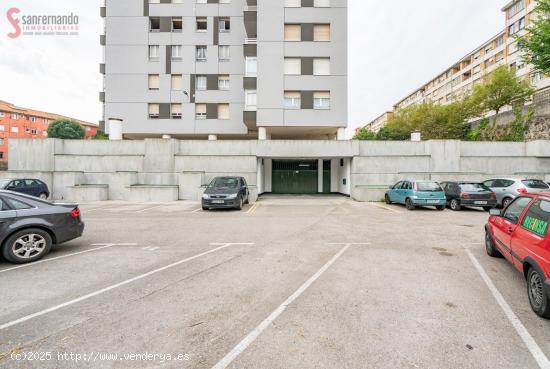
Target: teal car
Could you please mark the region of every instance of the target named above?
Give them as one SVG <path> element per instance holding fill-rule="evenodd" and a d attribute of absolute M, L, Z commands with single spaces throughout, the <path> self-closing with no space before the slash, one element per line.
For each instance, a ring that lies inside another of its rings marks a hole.
<path fill-rule="evenodd" d="M 388 190 L 385 195 L 385 202 L 388 204 L 396 203 L 405 205 L 408 210 L 413 210 L 418 206 L 434 206 L 436 209 L 441 211 L 445 209 L 447 202 L 446 196 L 444 191 L 438 183 L 431 181 L 423 181 L 405 180 L 397 183 Z"/>

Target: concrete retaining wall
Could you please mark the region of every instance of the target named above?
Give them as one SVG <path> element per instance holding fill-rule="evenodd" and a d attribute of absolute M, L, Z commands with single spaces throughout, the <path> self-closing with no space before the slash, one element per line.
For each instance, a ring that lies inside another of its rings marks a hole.
<path fill-rule="evenodd" d="M 150 139 L 142 141 L 80 141 L 51 139 L 41 140 L 11 139 L 10 144 L 9 172 L 0 173 L 3 178 L 35 177 L 44 180 L 52 190 L 54 199 L 71 199 L 81 201 L 100 199 L 139 201 L 168 201 L 172 199 L 200 199 L 201 187 L 218 175 L 236 175 L 244 177 L 257 194 L 271 191 L 271 159 L 331 159 L 332 176 L 331 191 L 349 195 L 359 201 L 380 201 L 388 186 L 404 178 L 443 180 L 482 180 L 496 176 L 510 176 L 531 177 L 550 180 L 550 141 L 535 141 L 523 143 L 488 143 L 449 141 L 400 142 L 316 141 L 185 141 Z"/>

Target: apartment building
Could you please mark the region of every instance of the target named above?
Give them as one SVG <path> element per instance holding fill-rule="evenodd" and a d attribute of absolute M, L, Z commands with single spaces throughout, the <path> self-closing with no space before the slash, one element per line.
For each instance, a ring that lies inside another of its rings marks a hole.
<path fill-rule="evenodd" d="M 100 38 L 106 60 L 99 67 L 104 76 L 104 91 L 99 94 L 104 105 L 104 125 L 108 133 L 110 119 L 122 120 L 123 136 L 129 139 L 168 137 L 183 139 L 326 139 L 343 138 L 347 122 L 347 0 L 106 0 L 100 12 L 105 21 L 105 34 Z"/>
<path fill-rule="evenodd" d="M 542 90 L 550 87 L 550 78 L 534 71 L 531 66 L 523 62 L 515 37 L 523 35 L 527 32 L 526 28 L 531 24 L 536 15 L 534 11 L 536 4 L 536 0 L 514 0 L 506 5 L 502 10 L 505 15 L 505 29 L 455 63 L 455 64 L 438 75 L 433 79 L 394 105 L 392 109 L 397 110 L 416 104 L 427 102 L 432 102 L 440 104 L 448 104 L 463 97 L 471 92 L 474 85 L 481 82 L 483 77 L 489 74 L 501 65 L 508 65 L 516 70 L 519 77 L 529 78 L 537 90 Z M 377 131 L 381 128 L 379 117 L 365 125 L 370 129 Z"/>
<path fill-rule="evenodd" d="M 47 138 L 47 129 L 50 123 L 57 119 L 71 119 L 79 123 L 84 127 L 86 138 L 91 138 L 97 134 L 98 125 L 59 115 L 16 106 L 8 102 L 0 101 L 0 162 L 8 162 L 8 143 L 11 138 Z"/>

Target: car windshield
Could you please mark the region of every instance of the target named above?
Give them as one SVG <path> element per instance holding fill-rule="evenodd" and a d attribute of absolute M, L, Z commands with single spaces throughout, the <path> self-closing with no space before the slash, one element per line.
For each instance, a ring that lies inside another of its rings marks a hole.
<path fill-rule="evenodd" d="M 230 188 L 237 188 L 239 184 L 239 179 L 237 178 L 216 178 L 210 183 L 209 188 L 219 189 Z"/>
<path fill-rule="evenodd" d="M 9 184 L 11 180 L 0 180 L 0 188 L 4 188 Z"/>
<path fill-rule="evenodd" d="M 547 189 L 549 188 L 548 184 L 547 184 L 541 180 L 523 180 L 522 182 L 527 188 L 538 189 Z"/>
<path fill-rule="evenodd" d="M 466 183 L 460 185 L 462 191 L 469 192 L 479 192 L 490 191 L 490 189 L 486 187 L 486 186 L 480 183 Z"/>
<path fill-rule="evenodd" d="M 443 191 L 439 184 L 435 182 L 417 182 L 417 191 L 426 192 L 441 192 Z"/>

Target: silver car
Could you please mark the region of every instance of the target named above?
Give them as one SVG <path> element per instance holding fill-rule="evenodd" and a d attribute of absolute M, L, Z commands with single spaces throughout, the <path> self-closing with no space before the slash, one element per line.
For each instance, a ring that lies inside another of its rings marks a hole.
<path fill-rule="evenodd" d="M 497 197 L 497 204 L 503 207 L 507 207 L 516 197 L 524 193 L 533 193 L 546 192 L 550 190 L 550 186 L 542 180 L 532 179 L 498 178 L 500 179 L 493 179 L 483 182 L 483 184 L 495 192 Z"/>

